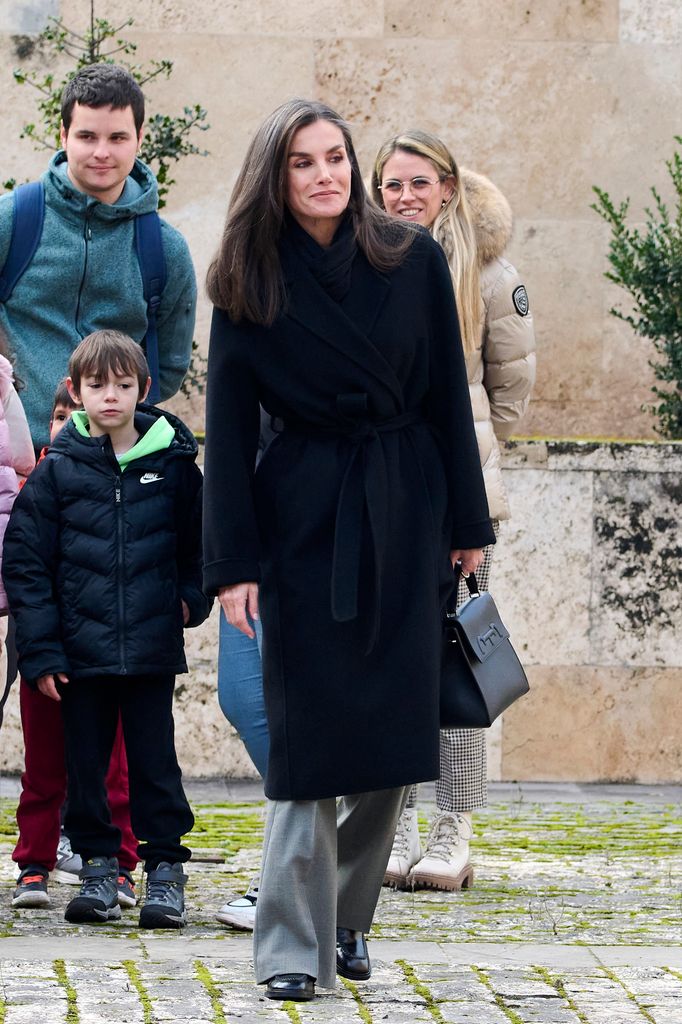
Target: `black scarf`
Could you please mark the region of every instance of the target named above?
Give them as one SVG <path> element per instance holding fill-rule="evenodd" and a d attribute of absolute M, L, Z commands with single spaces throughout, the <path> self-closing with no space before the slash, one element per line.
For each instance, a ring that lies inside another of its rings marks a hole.
<path fill-rule="evenodd" d="M 319 245 L 297 222 L 292 215 L 287 214 L 285 232 L 282 238 L 283 256 L 288 249 L 305 264 L 318 282 L 335 301 L 340 302 L 350 290 L 352 267 L 358 249 L 354 234 L 352 217 L 347 213 L 339 226 L 329 247 L 325 248 Z"/>

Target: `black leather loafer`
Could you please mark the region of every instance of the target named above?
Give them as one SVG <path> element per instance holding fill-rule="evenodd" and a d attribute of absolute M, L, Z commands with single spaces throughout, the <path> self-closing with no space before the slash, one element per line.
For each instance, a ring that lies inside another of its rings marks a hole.
<path fill-rule="evenodd" d="M 315 998 L 315 979 L 304 973 L 293 973 L 274 976 L 268 980 L 265 994 L 267 998 L 281 1000 L 308 1001 Z"/>
<path fill-rule="evenodd" d="M 371 975 L 371 965 L 365 937 L 363 932 L 340 927 L 337 927 L 337 950 L 336 957 L 338 974 L 351 980 L 367 980 Z"/>

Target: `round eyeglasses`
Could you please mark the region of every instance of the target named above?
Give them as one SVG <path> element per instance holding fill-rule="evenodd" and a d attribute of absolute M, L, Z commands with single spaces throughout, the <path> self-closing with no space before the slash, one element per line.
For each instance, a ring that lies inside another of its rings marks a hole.
<path fill-rule="evenodd" d="M 425 196 L 429 194 L 433 187 L 443 180 L 440 178 L 433 180 L 423 176 L 415 176 L 415 177 L 401 181 L 397 179 L 388 179 L 378 186 L 382 192 L 396 198 L 402 197 L 405 186 L 409 185 L 411 194 L 418 196 Z"/>

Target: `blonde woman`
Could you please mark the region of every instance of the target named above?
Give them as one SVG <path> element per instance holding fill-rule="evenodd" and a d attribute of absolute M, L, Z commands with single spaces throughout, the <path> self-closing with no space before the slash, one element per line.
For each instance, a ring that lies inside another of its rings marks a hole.
<path fill-rule="evenodd" d="M 501 472 L 499 441 L 509 437 L 527 408 L 535 374 L 534 329 L 526 290 L 517 272 L 503 254 L 511 236 L 512 216 L 508 201 L 486 177 L 458 168 L 453 156 L 438 136 L 412 129 L 387 141 L 378 152 L 372 178 L 373 199 L 396 219 L 428 228 L 446 253 L 455 292 L 477 438 L 491 518 L 497 536 L 500 521 L 511 516 Z M 472 886 L 474 874 L 469 855 L 469 841 L 473 837 L 472 812 L 487 803 L 485 731 L 479 729 L 441 730 L 440 777 L 436 784 L 437 813 L 431 824 L 425 852 L 421 850 L 417 827 L 415 786 L 399 823 L 384 883 L 399 887 L 414 886 L 453 891 Z M 482 589 L 488 587 L 493 548 L 489 546 L 477 578 Z M 460 600 L 467 594 L 463 584 Z"/>

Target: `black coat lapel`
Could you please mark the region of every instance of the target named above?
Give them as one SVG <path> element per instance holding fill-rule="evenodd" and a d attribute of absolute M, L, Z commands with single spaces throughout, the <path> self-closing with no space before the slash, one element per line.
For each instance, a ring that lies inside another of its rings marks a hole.
<path fill-rule="evenodd" d="M 390 292 L 390 282 L 388 277 L 375 270 L 360 252 L 354 263 L 351 288 L 340 304 L 343 311 L 355 325 L 357 329 L 369 339 L 379 314 Z"/>
<path fill-rule="evenodd" d="M 302 325 L 378 379 L 396 399 L 398 409 L 403 410 L 403 391 L 398 378 L 385 358 L 372 343 L 368 335 L 390 290 L 390 283 L 387 278 L 377 273 L 359 255 L 353 273 L 353 282 L 349 294 L 340 304 L 330 298 L 301 261 L 296 260 L 295 273 L 287 274 L 288 301 L 285 315 Z M 293 270 L 291 260 L 287 269 Z"/>

